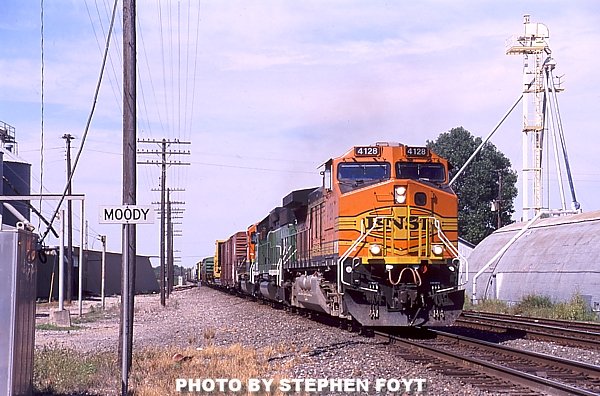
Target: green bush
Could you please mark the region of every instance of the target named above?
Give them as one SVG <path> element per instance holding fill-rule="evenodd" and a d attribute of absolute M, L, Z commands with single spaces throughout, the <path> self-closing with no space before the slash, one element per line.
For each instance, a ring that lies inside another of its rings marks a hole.
<path fill-rule="evenodd" d="M 477 305 L 473 305 L 467 300 L 464 307 L 465 310 L 471 310 L 495 313 L 504 313 L 514 315 L 518 315 L 543 318 L 583 321 L 599 321 L 598 315 L 592 311 L 583 298 L 579 293 L 575 293 L 569 301 L 556 303 L 548 296 L 530 295 L 526 296 L 514 306 L 509 306 L 505 301 L 488 299 L 480 301 Z"/>
<path fill-rule="evenodd" d="M 553 313 L 556 316 L 552 316 L 557 319 L 585 321 L 598 321 L 598 316 L 593 312 L 592 312 L 581 295 L 577 292 L 570 300 L 569 302 L 561 303 L 557 303 Z"/>
<path fill-rule="evenodd" d="M 478 311 L 496 313 L 509 313 L 510 309 L 508 305 L 505 301 L 492 299 L 486 299 L 480 300 L 475 306 L 471 303 L 470 299 L 466 298 L 464 309 Z"/>

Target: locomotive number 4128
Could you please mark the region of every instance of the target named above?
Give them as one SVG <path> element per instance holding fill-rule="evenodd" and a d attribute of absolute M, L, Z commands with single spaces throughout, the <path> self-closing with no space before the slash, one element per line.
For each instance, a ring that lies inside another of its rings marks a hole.
<path fill-rule="evenodd" d="M 429 156 L 429 149 L 426 147 L 413 147 L 407 146 L 406 149 L 406 155 L 412 157 L 425 157 Z"/>
<path fill-rule="evenodd" d="M 381 148 L 377 146 L 362 146 L 360 147 L 356 147 L 354 148 L 354 152 L 355 156 L 380 156 L 381 152 Z"/>

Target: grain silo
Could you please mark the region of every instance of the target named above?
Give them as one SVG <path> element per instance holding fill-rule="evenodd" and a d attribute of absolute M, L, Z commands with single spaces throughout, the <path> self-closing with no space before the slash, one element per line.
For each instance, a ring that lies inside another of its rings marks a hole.
<path fill-rule="evenodd" d="M 30 195 L 30 187 L 31 165 L 22 159 L 17 154 L 17 146 L 14 127 L 0 121 L 0 156 L 2 159 L 0 162 L 1 167 L 0 174 L 2 177 L 2 181 L 0 189 L 0 195 L 14 196 L 17 195 Z M 10 203 L 28 220 L 30 220 L 30 210 L 27 202 L 22 202 L 14 201 Z M 0 214 L 2 214 L 2 223 L 8 225 L 15 226 L 18 221 L 16 217 L 7 210 L 1 209 Z"/>

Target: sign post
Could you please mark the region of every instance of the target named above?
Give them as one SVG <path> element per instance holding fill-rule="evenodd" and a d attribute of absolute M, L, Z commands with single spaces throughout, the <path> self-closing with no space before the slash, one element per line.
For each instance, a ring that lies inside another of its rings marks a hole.
<path fill-rule="evenodd" d="M 135 254 L 130 259 L 128 249 L 126 249 L 127 244 L 124 243 L 123 253 L 122 253 L 124 261 L 122 272 L 122 290 L 121 294 L 122 312 L 122 348 L 121 352 L 122 378 L 122 396 L 128 395 L 128 378 L 131 361 L 131 357 L 133 334 L 133 297 L 135 293 L 133 277 L 131 271 L 135 266 Z M 104 224 L 118 224 L 122 225 L 124 229 L 123 234 L 127 234 L 126 226 L 138 224 L 154 224 L 154 212 L 151 205 L 145 205 L 125 204 L 116 206 L 103 206 L 99 207 L 99 223 Z M 129 242 L 129 238 L 124 238 L 124 240 Z"/>

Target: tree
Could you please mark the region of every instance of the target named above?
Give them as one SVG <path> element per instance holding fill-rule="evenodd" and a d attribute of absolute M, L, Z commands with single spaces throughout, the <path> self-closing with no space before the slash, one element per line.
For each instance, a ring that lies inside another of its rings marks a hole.
<path fill-rule="evenodd" d="M 468 167 L 451 186 L 459 197 L 459 236 L 473 243 L 478 243 L 498 228 L 498 222 L 501 226 L 512 223 L 511 217 L 514 212 L 513 202 L 517 195 L 517 173 L 511 169 L 511 161 L 492 144 L 487 142 Z M 437 154 L 447 159 L 453 167 L 450 171 L 450 181 L 482 142 L 481 138 L 472 136 L 470 132 L 461 127 L 457 127 L 439 135 L 436 141 L 427 141 L 427 146 Z M 493 205 L 501 211 L 491 211 Z"/>

